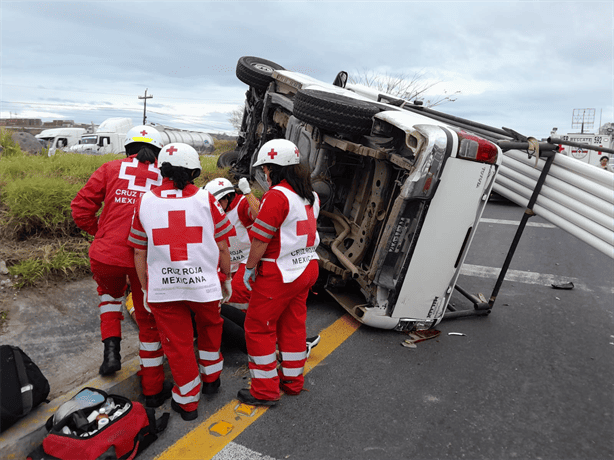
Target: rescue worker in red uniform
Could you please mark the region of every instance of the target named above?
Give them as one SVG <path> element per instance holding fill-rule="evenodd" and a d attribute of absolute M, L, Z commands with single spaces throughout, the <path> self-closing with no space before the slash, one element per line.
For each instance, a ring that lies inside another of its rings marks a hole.
<path fill-rule="evenodd" d="M 244 325 L 246 312 L 251 294 L 243 282 L 243 277 L 250 246 L 250 239 L 248 233 L 258 214 L 260 202 L 251 192 L 251 188 L 246 178 L 241 178 L 237 184 L 243 195 L 238 195 L 232 184 L 228 179 L 219 177 L 211 181 L 204 186 L 218 201 L 235 228 L 237 236 L 229 239 L 229 247 L 231 258 L 232 288 L 232 296 L 227 303 L 221 305 L 221 314 L 224 321 L 223 342 L 227 344 L 231 342 L 245 353 L 247 353 L 245 341 Z M 306 338 L 307 358 L 312 348 L 320 342 L 320 335 Z M 221 281 L 225 278 L 221 274 Z"/>
<path fill-rule="evenodd" d="M 246 310 L 249 302 L 250 294 L 243 282 L 243 274 L 250 246 L 248 232 L 253 224 L 258 213 L 260 202 L 252 193 L 247 179 L 243 178 L 239 181 L 239 187 L 244 195 L 238 195 L 230 181 L 224 178 L 215 178 L 203 187 L 215 197 L 235 228 L 237 235 L 228 241 L 231 258 L 231 272 L 233 276 L 232 285 L 232 295 L 227 304 L 242 310 Z"/>
<path fill-rule="evenodd" d="M 237 194 L 235 188 L 227 178 L 218 177 L 207 183 L 204 188 L 215 197 L 235 228 L 236 236 L 228 239 L 231 260 L 232 288 L 232 297 L 225 303 L 221 305 L 221 315 L 224 321 L 223 336 L 223 343 L 234 345 L 246 354 L 245 335 L 243 328 L 245 317 L 245 311 L 248 306 L 251 293 L 247 289 L 243 282 L 243 274 L 250 246 L 250 241 L 248 233 L 258 213 L 260 202 L 252 193 L 247 179 L 243 178 L 239 180 L 239 188 L 243 194 Z M 220 273 L 220 280 L 224 282 L 224 275 Z"/>
<path fill-rule="evenodd" d="M 137 199 L 153 187 L 162 184 L 162 179 L 156 162 L 162 143 L 160 134 L 154 127 L 141 125 L 134 127 L 127 132 L 125 144 L 127 158 L 110 161 L 96 170 L 71 203 L 72 215 L 77 226 L 95 237 L 89 250 L 91 268 L 100 299 L 99 305 L 102 340 L 104 344 L 104 360 L 98 372 L 102 375 L 110 375 L 121 369 L 120 343 L 121 339 L 122 301 L 127 288 L 126 276 L 131 284 L 136 321 L 139 327 L 139 355 L 141 366 L 139 373 L 146 405 L 150 407 L 157 407 L 170 397 L 171 387 L 164 384 L 163 354 L 154 317 L 144 309 L 141 287 L 134 265 L 133 249 L 126 244 Z M 96 216 L 104 202 L 104 206 L 100 218 Z"/>
<path fill-rule="evenodd" d="M 252 241 L 244 275 L 244 282 L 248 290 L 252 291 L 245 321 L 245 328 L 251 383 L 251 388 L 238 391 L 238 399 L 243 403 L 255 405 L 274 405 L 280 396 L 280 388 L 287 394 L 296 395 L 301 392 L 304 382 L 303 370 L 306 357 L 306 299 L 318 276 L 318 266 L 316 250 L 319 240 L 316 223 L 320 206 L 319 198 L 312 188 L 309 171 L 300 164 L 300 152 L 292 142 L 284 139 L 277 139 L 266 142 L 260 149 L 254 166 L 261 166 L 271 188 L 263 197 L 260 211 L 249 233 Z M 281 364 L 277 371 L 276 344 L 279 349 Z"/>
<path fill-rule="evenodd" d="M 208 192 L 193 185 L 192 181 L 201 174 L 201 164 L 197 153 L 191 146 L 181 143 L 171 143 L 162 148 L 158 161 L 163 179 L 162 185 L 153 189 L 138 200 L 128 243 L 134 248 L 134 261 L 145 297 L 146 304 L 151 310 L 157 322 L 163 347 L 175 382 L 172 392 L 171 407 L 185 420 L 195 420 L 198 416 L 197 408 L 201 393 L 212 394 L 219 390 L 223 359 L 220 350 L 223 322 L 220 316 L 220 299 L 227 300 L 231 295 L 230 260 L 227 239 L 236 234 L 230 221 L 213 196 Z M 191 311 L 194 315 L 198 336 L 198 362 L 194 355 Z M 227 281 L 222 285 L 217 275 L 218 263 L 222 272 L 227 276 Z"/>

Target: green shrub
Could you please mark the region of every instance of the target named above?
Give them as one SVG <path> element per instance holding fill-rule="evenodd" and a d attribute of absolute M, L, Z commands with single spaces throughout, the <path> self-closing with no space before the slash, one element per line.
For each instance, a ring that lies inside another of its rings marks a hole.
<path fill-rule="evenodd" d="M 24 154 L 17 143 L 12 139 L 12 131 L 4 128 L 0 128 L 0 144 L 3 148 L 3 153 L 2 151 L 1 157 L 8 158 L 18 156 L 20 156 Z"/>
<path fill-rule="evenodd" d="M 5 153 L 0 159 L 0 239 L 14 242 L 15 247 L 25 246 L 30 250 L 17 253 L 13 251 L 11 256 L 5 255 L 10 274 L 18 277 L 17 287 L 32 285 L 53 277 L 67 279 L 89 273 L 89 262 L 87 251 L 91 237 L 78 229 L 72 220 L 70 203 L 95 170 L 105 162 L 124 157 L 116 154 L 97 156 L 58 151 L 54 156 L 30 155 L 21 151 L 6 132 L 2 131 L 0 137 Z M 194 184 L 200 187 L 216 177 L 225 177 L 234 182 L 228 168 L 217 169 L 217 158 L 220 153 L 235 149 L 236 141 L 217 141 L 214 155 L 200 157 L 202 172 Z"/>
<path fill-rule="evenodd" d="M 237 145 L 237 144 L 236 140 L 216 140 L 214 143 L 215 149 L 213 154 L 218 156 L 222 153 L 229 151 L 235 150 Z"/>
<path fill-rule="evenodd" d="M 67 224 L 72 221 L 70 203 L 81 187 L 81 184 L 72 184 L 61 179 L 50 177 L 41 177 L 34 180 L 30 178 L 18 179 L 10 182 L 5 185 L 2 192 L 2 202 L 8 209 L 8 215 L 15 222 L 19 222 L 19 231 L 29 233 L 47 233 L 56 234 L 58 230 L 63 233 L 67 231 Z"/>
<path fill-rule="evenodd" d="M 60 275 L 63 277 L 73 274 L 78 271 L 86 272 L 89 268 L 89 263 L 87 255 L 79 252 L 69 251 L 62 244 L 51 257 L 35 258 L 31 258 L 20 262 L 12 266 L 8 267 L 9 273 L 12 277 L 18 277 L 14 284 L 18 288 L 28 285 L 34 285 L 38 282 L 47 278 L 51 275 Z"/>

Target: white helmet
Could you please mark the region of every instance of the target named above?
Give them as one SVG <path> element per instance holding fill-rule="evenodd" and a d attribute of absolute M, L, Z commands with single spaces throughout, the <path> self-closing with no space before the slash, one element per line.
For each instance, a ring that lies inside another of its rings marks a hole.
<path fill-rule="evenodd" d="M 300 153 L 295 144 L 288 140 L 284 139 L 274 139 L 265 143 L 260 149 L 258 153 L 257 160 L 253 166 L 260 166 L 264 164 L 276 164 L 281 166 L 285 166 L 299 164 L 300 160 Z"/>
<path fill-rule="evenodd" d="M 158 158 L 158 166 L 160 167 L 163 163 L 167 162 L 174 166 L 183 167 L 189 169 L 195 169 L 202 170 L 198 153 L 192 146 L 184 143 L 171 143 L 164 146 L 160 152 Z"/>
<path fill-rule="evenodd" d="M 141 142 L 150 144 L 160 149 L 163 145 L 161 135 L 156 129 L 151 126 L 140 125 L 130 129 L 127 133 L 125 141 L 124 146 L 137 142 Z"/>
<path fill-rule="evenodd" d="M 218 201 L 225 196 L 230 193 L 234 193 L 235 190 L 231 183 L 228 179 L 224 178 L 217 178 L 205 184 L 204 188 L 215 197 Z"/>

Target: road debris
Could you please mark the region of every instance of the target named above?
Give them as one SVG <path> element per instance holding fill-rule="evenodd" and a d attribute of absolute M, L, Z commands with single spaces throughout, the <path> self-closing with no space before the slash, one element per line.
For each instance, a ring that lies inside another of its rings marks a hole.
<path fill-rule="evenodd" d="M 552 288 L 557 289 L 559 289 L 570 290 L 574 288 L 574 286 L 573 282 L 567 282 L 569 283 L 555 284 L 551 284 Z"/>
<path fill-rule="evenodd" d="M 466 334 L 458 332 L 449 332 L 448 335 L 451 336 L 466 336 Z"/>
<path fill-rule="evenodd" d="M 409 338 L 400 343 L 401 345 L 408 348 L 418 348 L 415 344 L 420 342 L 438 337 L 441 333 L 441 331 L 433 329 L 423 330 L 407 332 Z"/>

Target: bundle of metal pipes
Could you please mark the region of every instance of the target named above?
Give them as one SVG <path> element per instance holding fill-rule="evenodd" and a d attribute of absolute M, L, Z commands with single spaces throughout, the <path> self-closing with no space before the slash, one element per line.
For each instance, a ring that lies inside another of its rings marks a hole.
<path fill-rule="evenodd" d="M 532 209 L 538 215 L 571 234 L 608 256 L 614 259 L 614 174 L 556 152 L 553 163 Z M 495 182 L 493 190 L 521 206 L 527 206 L 539 179 L 541 171 L 546 163 L 544 159 L 537 159 L 517 150 L 505 151 L 503 162 Z"/>

